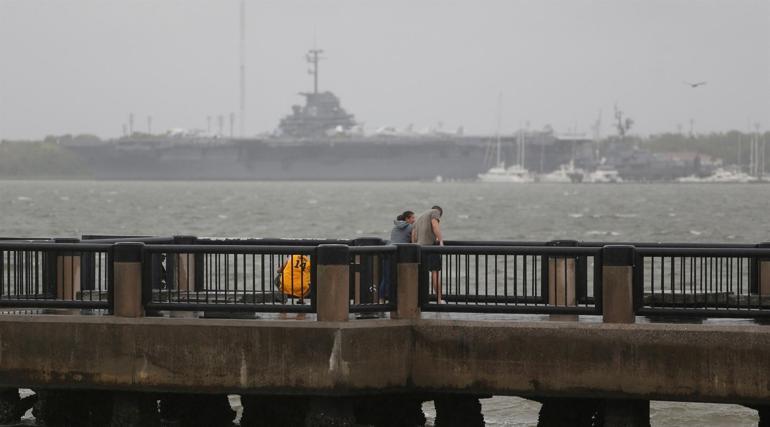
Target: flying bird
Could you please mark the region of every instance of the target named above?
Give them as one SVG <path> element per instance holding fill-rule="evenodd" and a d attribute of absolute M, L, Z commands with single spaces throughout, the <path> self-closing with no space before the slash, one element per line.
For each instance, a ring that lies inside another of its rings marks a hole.
<path fill-rule="evenodd" d="M 702 82 L 689 83 L 691 82 L 682 82 L 687 85 L 688 85 L 692 88 L 696 88 L 700 86 L 704 85 L 708 82 L 704 81 L 700 81 Z"/>

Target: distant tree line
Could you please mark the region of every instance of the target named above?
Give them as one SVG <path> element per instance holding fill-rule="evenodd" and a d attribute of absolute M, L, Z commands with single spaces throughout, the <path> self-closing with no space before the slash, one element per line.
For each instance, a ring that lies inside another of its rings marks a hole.
<path fill-rule="evenodd" d="M 58 142 L 47 139 L 43 141 L 0 141 L 0 178 L 57 178 L 61 177 L 72 178 L 87 178 L 88 174 L 81 159 L 76 154 Z"/>
<path fill-rule="evenodd" d="M 755 134 L 734 131 L 717 132 L 705 134 L 689 135 L 678 133 L 668 133 L 654 134 L 644 138 L 632 136 L 625 136 L 622 141 L 653 152 L 692 152 L 707 155 L 716 158 L 721 158 L 725 164 L 741 164 L 745 165 L 749 163 L 751 148 L 751 141 Z M 768 154 L 765 158 L 770 162 L 770 131 L 759 135 L 761 150 L 763 140 L 767 142 Z M 619 137 L 612 137 L 608 139 L 617 141 Z"/>

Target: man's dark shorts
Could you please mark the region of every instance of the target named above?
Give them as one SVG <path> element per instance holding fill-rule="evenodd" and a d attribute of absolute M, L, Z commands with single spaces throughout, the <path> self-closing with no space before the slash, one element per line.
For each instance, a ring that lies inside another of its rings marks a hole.
<path fill-rule="evenodd" d="M 427 254 L 427 258 L 426 262 L 428 271 L 442 271 L 442 260 L 440 254 Z"/>

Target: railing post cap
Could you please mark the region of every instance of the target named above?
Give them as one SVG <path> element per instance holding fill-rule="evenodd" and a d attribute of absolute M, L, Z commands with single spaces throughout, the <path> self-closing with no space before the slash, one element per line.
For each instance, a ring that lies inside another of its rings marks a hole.
<path fill-rule="evenodd" d="M 335 244 L 327 244 L 317 246 L 316 261 L 316 265 L 347 265 L 350 263 L 349 254 L 349 248 L 347 245 Z"/>
<path fill-rule="evenodd" d="M 575 240 L 554 240 L 547 242 L 547 246 L 566 247 L 575 247 L 579 246 L 579 241 Z"/>
<path fill-rule="evenodd" d="M 630 245 L 607 245 L 602 248 L 602 261 L 604 266 L 634 266 L 635 247 Z"/>
<path fill-rule="evenodd" d="M 145 245 L 141 242 L 119 242 L 113 245 L 113 258 L 114 262 L 141 262 L 141 256 L 142 250 Z"/>
<path fill-rule="evenodd" d="M 82 241 L 78 238 L 55 238 L 54 241 L 54 243 L 79 243 Z"/>
<path fill-rule="evenodd" d="M 173 240 L 174 244 L 179 244 L 188 245 L 195 244 L 197 240 L 197 236 L 187 235 L 175 235 L 174 237 L 173 235 Z"/>
<path fill-rule="evenodd" d="M 420 263 L 421 246 L 417 244 L 409 243 L 400 243 L 395 245 L 397 249 L 397 263 Z"/>
<path fill-rule="evenodd" d="M 352 240 L 352 246 L 378 246 L 385 245 L 385 241 L 381 238 L 377 237 L 360 237 Z"/>

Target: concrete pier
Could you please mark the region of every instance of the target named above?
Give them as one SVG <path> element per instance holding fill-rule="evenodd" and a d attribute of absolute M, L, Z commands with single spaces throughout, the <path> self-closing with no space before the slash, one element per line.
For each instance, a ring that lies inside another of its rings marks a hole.
<path fill-rule="evenodd" d="M 441 318 L 444 311 L 477 308 L 459 299 L 438 305 L 420 301 L 420 265 L 420 247 L 407 244 L 389 248 L 388 256 L 396 263 L 396 299 L 374 309 L 391 311 L 391 319 L 353 319 L 350 315 L 356 299 L 350 287 L 355 261 L 348 246 L 337 244 L 300 247 L 314 262 L 312 304 L 243 303 L 235 298 L 200 302 L 207 310 L 223 307 L 247 312 L 253 319 L 160 317 L 148 301 L 148 272 L 142 262 L 153 252 L 159 259 L 165 249 L 148 250 L 144 243 L 121 242 L 109 247 L 114 281 L 109 316 L 1 315 L 0 320 L 0 419 L 14 421 L 31 402 L 19 399 L 18 388 L 33 388 L 37 393 L 36 417 L 52 426 L 77 422 L 96 426 L 230 426 L 234 417 L 226 396 L 240 394 L 243 407 L 242 425 L 352 426 L 359 424 L 391 426 L 424 424 L 421 402 L 434 401 L 437 427 L 485 425 L 479 398 L 497 395 L 521 396 L 543 402 L 539 425 L 649 426 L 649 400 L 675 400 L 741 404 L 758 408 L 765 423 L 770 402 L 770 327 L 756 324 L 692 324 L 636 323 L 635 296 L 640 303 L 643 288 L 635 295 L 635 247 L 611 245 L 574 253 L 541 249 L 544 292 L 541 301 L 529 297 L 470 294 L 487 313 L 499 304 L 528 304 L 525 309 L 545 308 L 540 319 Z M 196 260 L 202 248 L 187 246 L 173 260 L 177 274 L 168 285 L 189 292 L 197 280 Z M 254 319 L 257 309 L 279 311 L 284 307 L 316 317 L 316 321 Z M 585 259 L 596 259 L 594 302 L 585 303 Z M 757 262 L 759 292 L 766 292 L 766 260 Z M 73 253 L 62 253 L 56 267 L 75 264 Z M 568 317 L 550 317 L 553 307 L 567 308 Z M 197 302 L 187 303 L 167 310 L 195 310 Z M 74 294 L 56 293 L 75 308 Z M 382 259 L 370 248 L 359 251 L 372 259 Z M 297 248 L 280 248 L 280 256 L 291 256 Z M 591 322 L 577 321 L 586 312 L 594 317 Z M 433 308 L 440 312 L 436 317 L 422 316 Z M 251 248 L 229 246 L 235 254 Z"/>

